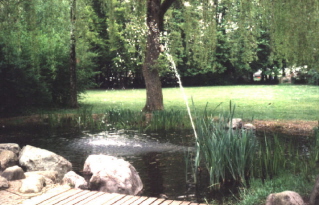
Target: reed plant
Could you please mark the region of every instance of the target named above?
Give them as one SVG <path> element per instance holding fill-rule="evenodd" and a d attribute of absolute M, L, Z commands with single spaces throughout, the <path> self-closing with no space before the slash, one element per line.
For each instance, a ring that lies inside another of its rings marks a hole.
<path fill-rule="evenodd" d="M 267 179 L 271 179 L 275 176 L 279 174 L 278 173 L 286 168 L 288 159 L 286 156 L 285 150 L 282 143 L 279 140 L 277 136 L 271 137 L 267 137 L 265 136 L 263 142 L 262 140 L 258 141 L 260 142 L 258 146 L 254 163 L 254 168 L 253 172 L 255 177 L 257 178 L 261 178 L 263 180 Z M 287 153 L 290 156 L 292 156 L 292 151 L 290 148 Z"/>
<path fill-rule="evenodd" d="M 126 109 L 112 108 L 106 111 L 105 118 L 106 122 L 117 128 L 132 129 L 136 129 L 142 132 L 152 132 L 157 131 L 157 132 L 177 130 L 185 128 L 185 123 L 188 127 L 189 121 L 187 115 L 185 111 L 178 110 L 160 111 L 155 111 L 151 113 L 146 113 L 138 111 L 133 111 Z"/>
<path fill-rule="evenodd" d="M 232 129 L 232 125 L 227 124 L 232 121 L 234 114 L 233 110 L 231 108 L 228 116 L 221 115 L 217 118 L 204 112 L 204 116 L 201 117 L 197 116 L 195 122 L 197 134 L 196 149 L 197 154 L 195 160 L 195 170 L 204 165 L 209 174 L 211 188 L 218 189 L 223 185 L 227 183 L 240 184 L 246 184 L 246 180 L 249 178 L 253 165 L 257 144 L 256 138 L 252 130 L 236 129 Z"/>

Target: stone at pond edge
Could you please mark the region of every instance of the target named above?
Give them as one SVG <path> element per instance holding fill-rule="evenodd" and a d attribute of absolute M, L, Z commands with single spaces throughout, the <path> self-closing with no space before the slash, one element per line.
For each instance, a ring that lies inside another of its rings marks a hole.
<path fill-rule="evenodd" d="M 17 155 L 13 152 L 9 150 L 0 149 L 0 162 L 1 168 L 0 166 L 0 171 L 2 171 L 9 167 L 16 165 L 18 161 L 18 159 Z"/>
<path fill-rule="evenodd" d="M 28 145 L 24 147 L 23 147 L 20 153 L 19 162 L 21 166 L 25 167 L 27 171 L 56 171 L 58 174 L 57 182 L 60 182 L 63 177 L 67 172 L 72 170 L 72 164 L 67 160 L 61 156 L 54 153 L 50 151 Z"/>
<path fill-rule="evenodd" d="M 237 129 L 241 129 L 242 127 L 242 119 L 240 118 L 233 118 L 231 122 L 229 122 L 227 126 L 228 128 Z"/>
<path fill-rule="evenodd" d="M 90 155 L 85 162 L 83 171 L 87 173 L 92 173 L 89 183 L 89 189 L 94 190 L 101 191 L 111 193 L 116 193 L 132 195 L 136 195 L 140 193 L 143 189 L 143 185 L 139 175 L 133 166 L 128 162 L 122 159 L 119 159 L 115 157 L 104 155 Z"/>
<path fill-rule="evenodd" d="M 82 189 L 88 189 L 88 185 L 85 179 L 81 176 L 80 176 L 73 171 L 69 171 L 71 172 L 66 173 L 63 178 L 62 181 L 63 184 L 66 184 L 72 187 Z"/>
<path fill-rule="evenodd" d="M 256 130 L 256 128 L 253 124 L 249 123 L 245 124 L 244 124 L 242 128 L 246 130 Z"/>
<path fill-rule="evenodd" d="M 7 150 L 9 150 L 13 152 L 18 156 L 18 155 L 20 151 L 21 150 L 19 145 L 15 143 L 0 143 L 0 149 Z"/>
<path fill-rule="evenodd" d="M 17 166 L 10 167 L 4 170 L 4 172 L 0 175 L 5 178 L 9 181 L 24 179 L 25 177 L 24 170 L 23 172 L 22 168 L 16 165 Z"/>
<path fill-rule="evenodd" d="M 319 174 L 316 178 L 316 179 L 313 190 L 312 191 L 310 197 L 310 205 L 318 205 L 319 203 Z"/>
<path fill-rule="evenodd" d="M 22 180 L 22 182 L 21 186 L 19 190 L 22 193 L 37 193 L 41 192 L 45 184 L 45 178 L 43 176 L 39 175 L 32 175 L 26 178 L 27 179 Z"/>
<path fill-rule="evenodd" d="M 5 189 L 9 188 L 9 183 L 7 179 L 3 177 L 0 176 L 0 191 L 1 189 Z"/>
<path fill-rule="evenodd" d="M 267 198 L 266 201 L 266 205 L 305 205 L 304 201 L 298 193 L 291 191 L 285 191 L 283 192 L 270 194 Z"/>
<path fill-rule="evenodd" d="M 32 175 L 40 175 L 51 180 L 53 184 L 54 183 L 57 181 L 58 176 L 58 172 L 56 171 L 30 171 L 32 172 L 27 172 L 25 173 L 26 177 L 28 177 Z"/>

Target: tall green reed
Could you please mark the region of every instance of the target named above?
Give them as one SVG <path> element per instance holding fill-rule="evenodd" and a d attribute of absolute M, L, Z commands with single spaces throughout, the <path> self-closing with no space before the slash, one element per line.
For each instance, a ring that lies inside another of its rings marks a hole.
<path fill-rule="evenodd" d="M 217 190 L 221 186 L 227 183 L 239 184 L 246 184 L 246 181 L 249 177 L 252 170 L 254 158 L 257 146 L 255 134 L 251 130 L 237 129 L 232 129 L 231 123 L 234 115 L 235 107 L 230 104 L 230 112 L 226 115 L 221 115 L 217 118 L 212 115 L 207 113 L 206 108 L 203 116 L 198 116 L 197 113 L 195 122 L 198 139 L 197 137 L 196 148 L 197 156 L 195 159 L 195 168 L 203 166 L 206 168 L 209 174 L 210 182 L 212 188 Z M 196 174 L 195 177 L 196 182 Z"/>

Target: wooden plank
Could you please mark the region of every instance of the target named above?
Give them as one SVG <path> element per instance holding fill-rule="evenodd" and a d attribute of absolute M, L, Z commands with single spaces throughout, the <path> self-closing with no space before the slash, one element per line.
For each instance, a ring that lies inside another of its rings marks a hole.
<path fill-rule="evenodd" d="M 150 197 L 141 203 L 139 204 L 142 205 L 148 205 L 153 204 L 151 203 L 157 200 L 157 198 L 151 197 Z"/>
<path fill-rule="evenodd" d="M 28 200 L 24 201 L 23 205 L 85 205 L 205 205 L 207 204 L 201 203 L 202 204 L 186 201 L 167 200 L 160 198 L 139 196 L 126 195 L 113 193 L 112 194 L 103 192 L 74 189 L 61 188 L 57 189 L 52 189 L 47 193 L 33 198 Z"/>
<path fill-rule="evenodd" d="M 175 200 L 169 205 L 179 205 L 183 202 L 181 201 L 175 201 Z"/>
<path fill-rule="evenodd" d="M 60 193 L 60 194 L 50 198 L 48 198 L 37 205 L 50 205 L 55 204 L 61 201 L 63 201 L 63 200 L 76 194 L 83 191 L 84 190 L 76 189 L 72 189 L 66 192 Z"/>
<path fill-rule="evenodd" d="M 162 198 L 158 198 L 157 200 L 152 203 L 152 205 L 158 205 L 162 203 L 162 202 L 166 200 Z"/>
<path fill-rule="evenodd" d="M 118 194 L 111 194 L 116 196 L 114 197 L 108 201 L 106 202 L 100 201 L 102 202 L 101 205 L 110 205 L 120 200 L 121 200 L 121 199 L 126 197 L 126 195 Z"/>
<path fill-rule="evenodd" d="M 105 194 L 104 192 L 91 191 L 92 195 L 89 196 L 84 199 L 76 204 L 77 205 L 85 205 L 91 201 Z"/>
<path fill-rule="evenodd" d="M 118 203 L 120 202 L 117 202 L 113 205 L 129 205 L 136 201 L 141 197 L 139 196 L 132 196 L 130 199 L 121 204 Z"/>
<path fill-rule="evenodd" d="M 137 200 L 139 197 L 131 195 L 127 195 L 127 196 L 118 201 L 113 204 L 114 205 L 128 205 L 133 202 Z"/>
<path fill-rule="evenodd" d="M 114 199 L 114 198 L 123 197 L 123 195 L 115 194 L 105 193 L 104 191 L 104 194 L 91 200 L 86 202 L 84 205 L 100 205 Z"/>
<path fill-rule="evenodd" d="M 24 201 L 22 205 L 36 205 L 40 203 L 46 199 L 53 197 L 67 191 L 71 190 L 71 188 L 59 188 L 61 187 L 50 190 L 50 192 L 44 194 L 39 196 L 34 197 L 25 201 Z"/>
<path fill-rule="evenodd" d="M 97 197 L 101 195 L 101 193 L 94 191 L 95 192 L 90 191 L 88 194 L 84 194 L 79 197 L 76 199 L 64 205 L 72 205 L 77 204 L 77 205 L 82 203 L 85 200 L 89 199 L 89 200 Z"/>
<path fill-rule="evenodd" d="M 164 200 L 162 204 L 161 202 L 161 205 L 168 205 L 172 203 L 174 201 L 172 200 L 165 200 L 165 202 Z"/>
<path fill-rule="evenodd" d="M 180 204 L 183 205 L 190 205 L 192 203 L 188 201 L 184 201 Z"/>
<path fill-rule="evenodd" d="M 80 192 L 79 193 L 67 198 L 64 200 L 60 202 L 55 204 L 56 205 L 71 205 L 75 204 L 92 195 L 92 194 L 96 194 L 97 193 L 93 193 L 87 190 L 82 190 L 84 191 Z"/>
<path fill-rule="evenodd" d="M 138 205 L 147 199 L 149 197 L 145 197 L 143 196 L 141 197 L 140 197 L 135 201 L 130 204 L 131 205 Z"/>

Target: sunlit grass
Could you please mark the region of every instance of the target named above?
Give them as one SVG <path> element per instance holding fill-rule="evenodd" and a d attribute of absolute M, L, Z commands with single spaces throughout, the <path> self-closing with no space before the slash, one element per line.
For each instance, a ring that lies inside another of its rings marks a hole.
<path fill-rule="evenodd" d="M 236 117 L 241 117 L 245 119 L 286 119 L 315 120 L 319 119 L 319 86 L 297 85 L 259 85 L 247 86 L 221 86 L 199 87 L 184 88 L 190 103 L 192 98 L 198 110 L 203 110 L 208 102 L 208 109 L 214 109 L 217 105 L 221 103 L 219 112 L 228 111 L 228 104 L 230 100 L 236 105 Z M 126 90 L 90 90 L 81 96 L 83 98 L 79 101 L 83 104 L 89 104 L 93 106 L 93 113 L 103 113 L 106 109 L 115 108 L 129 109 L 133 111 L 140 111 L 145 104 L 146 94 L 145 89 L 128 89 Z M 164 104 L 166 110 L 186 110 L 186 106 L 179 88 L 163 88 Z"/>

